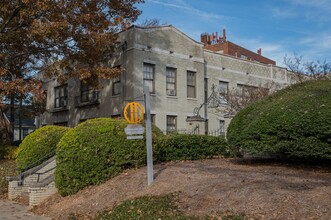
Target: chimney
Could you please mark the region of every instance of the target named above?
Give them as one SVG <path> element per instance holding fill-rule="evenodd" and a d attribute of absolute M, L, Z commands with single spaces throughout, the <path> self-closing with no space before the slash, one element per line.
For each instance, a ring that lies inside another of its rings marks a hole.
<path fill-rule="evenodd" d="M 223 36 L 222 39 L 223 37 L 223 42 L 226 42 L 226 29 L 223 29 Z"/>
<path fill-rule="evenodd" d="M 257 51 L 257 52 L 261 57 L 262 53 L 262 49 L 260 47 Z"/>

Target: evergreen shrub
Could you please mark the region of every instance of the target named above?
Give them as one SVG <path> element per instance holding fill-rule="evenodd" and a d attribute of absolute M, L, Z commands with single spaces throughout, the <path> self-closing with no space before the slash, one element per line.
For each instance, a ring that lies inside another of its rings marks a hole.
<path fill-rule="evenodd" d="M 277 92 L 269 97 L 253 104 L 245 108 L 236 115 L 231 122 L 229 127 L 227 136 L 229 144 L 235 148 L 244 150 L 258 154 L 282 154 L 295 157 L 304 158 L 331 159 L 331 80 L 313 80 L 293 85 Z"/>
<path fill-rule="evenodd" d="M 199 160 L 209 158 L 220 155 L 229 156 L 231 155 L 228 145 L 224 137 L 219 137 L 199 135 L 177 134 L 172 134 L 159 138 L 159 139 L 155 146 L 155 157 L 158 162 L 162 162 L 178 160 Z"/>
<path fill-rule="evenodd" d="M 16 158 L 18 147 L 14 146 L 0 146 L 0 159 L 10 159 L 12 160 L 16 159 Z"/>
<path fill-rule="evenodd" d="M 55 155 L 56 146 L 59 141 L 69 128 L 58 126 L 49 125 L 51 126 L 45 126 L 38 129 L 26 136 L 20 145 L 17 151 L 17 156 L 16 160 L 17 164 L 17 167 L 21 169 L 25 169 L 29 166 L 36 166 L 42 163 L 51 157 Z M 48 158 L 43 156 L 48 155 Z"/>
<path fill-rule="evenodd" d="M 101 183 L 110 178 L 115 176 L 125 169 L 139 167 L 146 164 L 146 142 L 145 138 L 140 140 L 127 140 L 124 128 L 128 125 L 126 121 L 122 119 L 100 118 L 85 121 L 69 131 L 61 140 L 58 144 L 57 153 L 57 167 L 55 175 L 55 179 L 56 185 L 61 195 L 67 195 L 76 193 L 81 189 L 87 186 Z M 161 131 L 153 126 L 153 140 L 156 141 L 158 136 L 163 136 Z"/>

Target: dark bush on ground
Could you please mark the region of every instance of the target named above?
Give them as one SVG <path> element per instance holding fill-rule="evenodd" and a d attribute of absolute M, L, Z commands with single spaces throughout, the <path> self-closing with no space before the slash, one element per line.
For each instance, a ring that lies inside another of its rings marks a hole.
<path fill-rule="evenodd" d="M 231 146 L 236 148 L 250 151 L 250 152 L 262 154 L 267 153 L 280 153 L 289 156 L 304 158 L 318 158 L 331 159 L 331 80 L 317 80 L 315 81 L 309 81 L 291 86 L 274 94 L 267 98 L 251 105 L 239 112 L 233 119 L 228 130 L 228 141 Z"/>
<path fill-rule="evenodd" d="M 145 139 L 139 140 L 127 140 L 124 129 L 127 125 L 126 121 L 119 119 L 99 118 L 88 120 L 80 124 L 76 127 L 70 130 L 61 140 L 58 145 L 57 154 L 57 167 L 55 177 L 56 184 L 61 195 L 67 195 L 75 193 L 86 186 L 100 183 L 120 173 L 123 169 L 142 166 L 146 164 L 146 150 Z M 157 128 L 153 126 L 153 139 L 155 140 L 163 134 Z"/>
<path fill-rule="evenodd" d="M 20 145 L 17 152 L 17 158 L 16 160 L 18 168 L 24 169 L 31 165 L 35 166 L 40 164 L 45 161 L 49 158 L 55 155 L 56 146 L 59 141 L 66 132 L 67 132 L 68 128 L 59 126 L 45 126 L 38 129 L 33 132 L 26 137 L 24 139 Z M 48 157 L 43 158 L 46 154 Z"/>
<path fill-rule="evenodd" d="M 0 159 L 16 159 L 16 155 L 17 153 L 18 147 L 14 146 L 0 146 Z"/>
<path fill-rule="evenodd" d="M 155 146 L 155 157 L 158 162 L 162 162 L 176 160 L 197 160 L 209 158 L 219 155 L 223 155 L 227 156 L 230 155 L 229 148 L 226 141 L 223 137 L 218 137 L 197 135 L 177 134 L 174 134 L 166 136 L 160 138 Z"/>

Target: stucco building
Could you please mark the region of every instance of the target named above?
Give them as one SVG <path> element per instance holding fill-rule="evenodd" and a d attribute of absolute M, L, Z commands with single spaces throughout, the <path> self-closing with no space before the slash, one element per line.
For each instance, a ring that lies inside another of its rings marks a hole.
<path fill-rule="evenodd" d="M 282 87 L 294 82 L 293 74 L 288 73 L 286 69 L 253 61 L 242 59 L 210 50 L 202 43 L 194 40 L 176 28 L 171 26 L 143 27 L 133 26 L 120 34 L 121 46 L 112 62 L 113 67 L 122 66 L 125 70 L 122 75 L 112 80 L 100 80 L 101 89 L 96 91 L 84 85 L 77 79 L 71 79 L 66 83 L 61 85 L 56 80 L 50 79 L 45 81 L 45 88 L 47 92 L 47 111 L 38 120 L 39 126 L 50 124 L 64 125 L 72 127 L 89 118 L 104 117 L 119 117 L 123 114 L 122 109 L 127 102 L 135 100 L 143 102 L 143 85 L 150 86 L 152 120 L 162 131 L 176 130 L 189 132 L 194 130 L 200 133 L 204 133 L 216 130 L 225 131 L 230 121 L 230 117 L 226 113 L 227 103 L 219 100 L 229 91 L 247 86 L 256 87 L 272 82 Z M 218 100 L 217 105 L 212 106 L 210 97 L 213 88 Z M 209 101 L 208 105 L 202 103 Z"/>

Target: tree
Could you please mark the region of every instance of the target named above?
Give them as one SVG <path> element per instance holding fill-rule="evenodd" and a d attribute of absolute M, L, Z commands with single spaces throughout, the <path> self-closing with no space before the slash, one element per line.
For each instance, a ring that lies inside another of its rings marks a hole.
<path fill-rule="evenodd" d="M 224 90 L 220 89 L 219 93 L 220 103 L 226 105 L 221 105 L 222 107 L 217 109 L 229 116 L 234 116 L 238 112 L 247 106 L 269 95 L 273 92 L 279 89 L 278 85 L 272 82 L 270 82 L 263 85 L 256 86 L 244 85 L 238 85 L 237 87 L 230 90 Z"/>
<path fill-rule="evenodd" d="M 141 21 L 141 22 L 136 25 L 144 27 L 154 26 L 158 26 L 165 25 L 168 23 L 165 22 L 161 23 L 161 20 L 157 18 L 151 18 L 153 19 L 147 18 L 145 18 L 145 19 Z"/>
<path fill-rule="evenodd" d="M 297 73 L 298 79 L 300 82 L 307 78 L 313 78 L 317 79 L 322 77 L 331 79 L 331 63 L 326 60 L 322 61 L 319 60 L 315 61 L 308 61 L 304 60 L 304 56 L 294 53 L 293 56 L 288 56 L 286 55 L 283 62 L 286 67 L 291 71 Z"/>
<path fill-rule="evenodd" d="M 82 80 L 92 83 L 96 82 L 98 78 L 110 78 L 120 73 L 118 69 L 112 68 L 108 62 L 117 45 L 118 32 L 125 29 L 136 20 L 140 12 L 134 5 L 143 2 L 143 0 L 1 0 L 0 5 L 0 92 L 0 103 L 9 102 L 11 107 L 11 113 L 10 118 L 13 131 L 14 113 L 14 103 L 21 99 L 31 98 L 35 101 L 42 100 L 41 81 L 35 76 L 42 72 L 49 77 L 54 77 L 60 81 L 64 81 L 70 77 L 78 77 Z"/>

